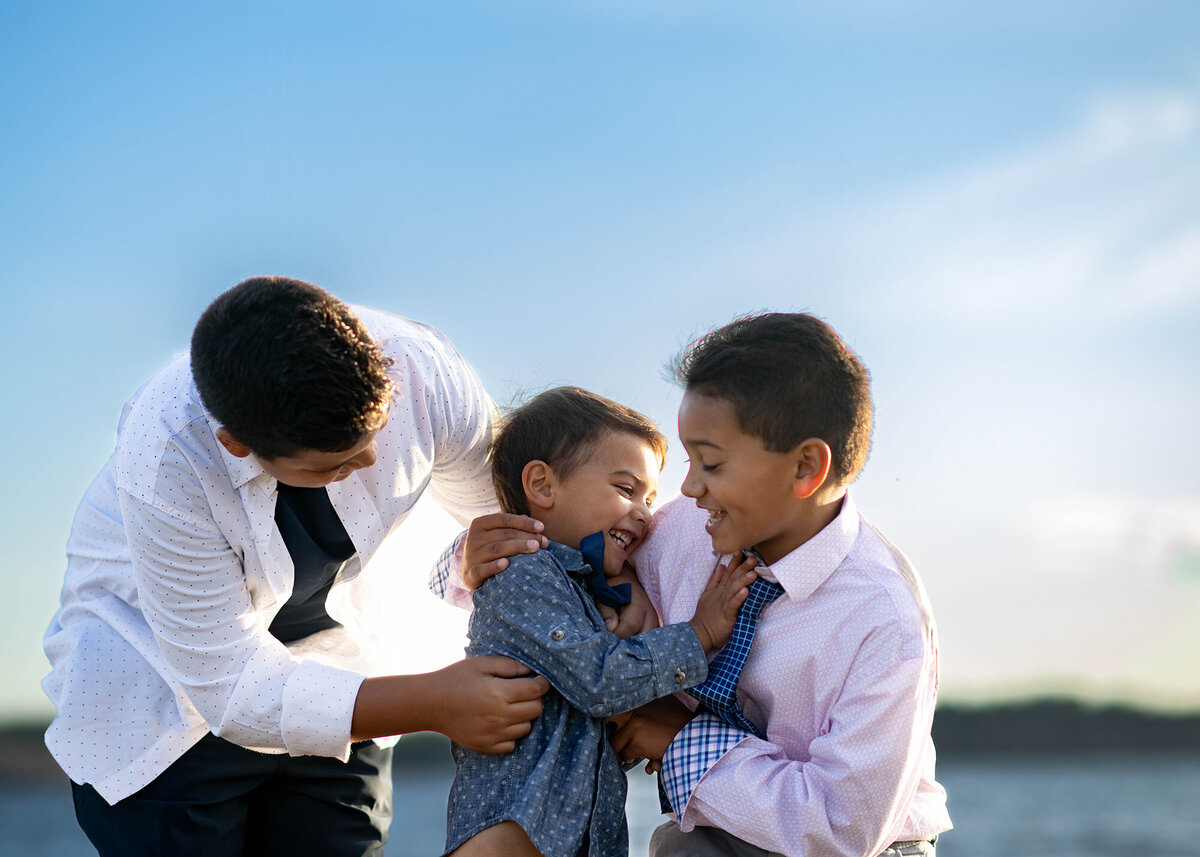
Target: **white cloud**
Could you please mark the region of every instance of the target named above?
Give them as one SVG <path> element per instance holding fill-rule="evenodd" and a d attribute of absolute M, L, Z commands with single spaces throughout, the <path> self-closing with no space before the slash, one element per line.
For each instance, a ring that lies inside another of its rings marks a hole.
<path fill-rule="evenodd" d="M 888 269 L 875 273 L 880 288 L 897 288 L 955 316 L 976 322 L 1025 318 L 1031 313 L 1071 314 L 1077 320 L 1107 324 L 1133 313 L 1161 313 L 1195 306 L 1200 295 L 1200 161 L 1197 157 L 1197 97 L 1175 93 L 1098 99 L 1069 133 L 1036 147 L 943 179 L 864 218 L 858 228 L 897 249 Z"/>
<path fill-rule="evenodd" d="M 1068 494 L 1037 499 L 1024 503 L 1018 513 L 1016 525 L 1028 535 L 1030 544 L 1069 577 L 1092 577 L 1107 570 L 1129 583 L 1142 585 L 1157 582 L 1172 587 L 1180 558 L 1200 550 L 1200 497 L 1154 498 L 1091 494 Z M 1093 561 L 1079 561 L 1089 556 Z"/>
<path fill-rule="evenodd" d="M 724 251 L 714 270 L 728 282 L 813 282 L 813 275 L 874 301 L 881 313 L 922 314 L 935 320 L 997 326 L 1061 321 L 1107 327 L 1133 316 L 1161 315 L 1200 307 L 1200 91 L 1176 90 L 1100 95 L 1081 108 L 1072 125 L 1031 145 L 876 196 L 853 199 L 832 210 L 816 211 Z"/>

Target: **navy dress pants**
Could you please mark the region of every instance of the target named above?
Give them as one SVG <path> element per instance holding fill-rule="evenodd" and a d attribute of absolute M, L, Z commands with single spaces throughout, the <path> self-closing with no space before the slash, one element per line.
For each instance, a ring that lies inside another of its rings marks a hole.
<path fill-rule="evenodd" d="M 354 746 L 348 763 L 328 757 L 263 754 L 248 750 L 209 734 L 144 789 L 110 806 L 91 786 L 72 783 L 76 815 L 84 831 L 102 857 L 324 857 L 360 857 L 381 855 L 392 813 L 392 751 L 367 741 Z"/>

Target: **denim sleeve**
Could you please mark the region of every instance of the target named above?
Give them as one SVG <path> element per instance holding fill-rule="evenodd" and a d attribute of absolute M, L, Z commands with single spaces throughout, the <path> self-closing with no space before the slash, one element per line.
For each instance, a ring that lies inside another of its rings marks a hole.
<path fill-rule="evenodd" d="M 509 569 L 488 579 L 474 594 L 474 608 L 469 627 L 472 654 L 503 654 L 520 661 L 547 678 L 572 706 L 594 717 L 605 717 L 635 708 L 652 700 L 698 684 L 707 676 L 707 659 L 692 628 L 685 623 L 653 629 L 623 641 L 605 629 L 598 612 L 583 589 L 575 584 L 548 553 L 544 551 L 512 558 Z"/>

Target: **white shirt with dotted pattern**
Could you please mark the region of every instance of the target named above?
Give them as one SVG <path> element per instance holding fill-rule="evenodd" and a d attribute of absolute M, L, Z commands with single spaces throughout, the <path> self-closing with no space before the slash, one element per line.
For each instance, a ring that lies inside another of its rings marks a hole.
<path fill-rule="evenodd" d="M 72 526 L 61 605 L 43 640 L 52 669 L 42 686 L 59 713 L 45 737 L 51 753 L 74 782 L 89 783 L 111 803 L 144 787 L 209 731 L 237 744 L 265 752 L 348 758 L 353 705 L 362 679 L 380 669 L 372 627 L 378 627 L 380 576 L 402 572 L 369 564 L 387 533 L 403 520 L 426 489 L 460 523 L 496 509 L 486 453 L 496 412 L 479 379 L 441 332 L 424 325 L 374 310 L 354 309 L 394 365 L 388 372 L 396 385 L 388 422 L 378 436 L 378 462 L 328 487 L 330 499 L 357 549 L 328 594 L 327 610 L 341 625 L 285 646 L 267 628 L 293 591 L 293 564 L 274 521 L 277 482 L 251 457 L 231 456 L 214 437 L 219 424 L 203 408 L 185 355 L 161 371 L 125 404 L 114 454 L 85 495 Z"/>

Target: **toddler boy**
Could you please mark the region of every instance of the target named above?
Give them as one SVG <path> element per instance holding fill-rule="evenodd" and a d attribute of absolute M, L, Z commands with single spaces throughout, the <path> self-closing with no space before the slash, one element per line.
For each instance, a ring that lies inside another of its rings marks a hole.
<path fill-rule="evenodd" d="M 553 688 L 543 699 L 543 712 L 510 756 L 487 755 L 453 745 L 458 771 L 449 796 L 447 850 L 459 857 L 481 854 L 622 857 L 629 851 L 624 809 L 626 782 L 601 720 L 705 680 L 708 653 L 724 646 L 754 575 L 751 563 L 718 565 L 693 592 L 692 612 L 678 622 L 622 640 L 607 630 L 594 598 L 612 604 L 628 597 L 605 582 L 623 571 L 627 555 L 644 537 L 666 448 L 665 437 L 640 413 L 577 388 L 565 387 L 544 392 L 510 415 L 492 442 L 493 480 L 503 511 L 541 521 L 550 546 L 536 553 L 512 557 L 507 570 L 489 579 L 474 592 L 467 655 L 508 655 L 549 680 Z"/>

